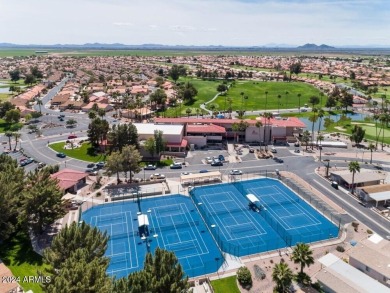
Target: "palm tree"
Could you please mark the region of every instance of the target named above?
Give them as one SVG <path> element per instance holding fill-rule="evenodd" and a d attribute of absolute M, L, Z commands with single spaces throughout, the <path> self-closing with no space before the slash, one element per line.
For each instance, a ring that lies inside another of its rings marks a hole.
<path fill-rule="evenodd" d="M 243 102 L 244 96 L 244 92 L 242 92 L 240 93 L 241 97 L 241 109 L 240 109 L 242 113 L 243 107 Z"/>
<path fill-rule="evenodd" d="M 324 136 L 323 135 L 319 133 L 317 136 L 317 146 L 320 145 L 321 145 L 322 140 L 323 142 Z M 318 143 L 319 141 L 319 145 Z"/>
<path fill-rule="evenodd" d="M 13 132 L 10 131 L 6 131 L 5 135 L 8 139 L 9 145 L 9 149 L 11 152 L 11 139 L 13 136 Z"/>
<path fill-rule="evenodd" d="M 267 148 L 270 138 L 268 140 L 266 136 L 266 131 L 267 123 L 269 126 L 270 122 L 270 118 L 271 119 L 273 118 L 273 114 L 270 112 L 265 112 L 264 111 L 263 116 L 265 119 L 264 136 L 265 148 L 267 151 L 268 147 Z"/>
<path fill-rule="evenodd" d="M 302 142 L 304 142 L 306 147 L 306 151 L 308 148 L 308 144 L 310 140 L 310 133 L 307 129 L 306 131 L 304 131 L 302 138 Z"/>
<path fill-rule="evenodd" d="M 325 115 L 325 112 L 321 107 L 318 111 L 319 124 L 318 125 L 318 133 L 320 133 L 321 129 L 322 120 Z"/>
<path fill-rule="evenodd" d="M 379 116 L 378 114 L 375 114 L 374 113 L 373 118 L 375 122 L 376 136 L 375 135 L 376 145 L 375 145 L 377 149 L 378 146 L 378 141 L 379 137 L 378 132 L 378 126 L 377 128 L 378 124 Z"/>
<path fill-rule="evenodd" d="M 261 150 L 261 136 L 260 129 L 263 125 L 261 121 L 257 121 L 255 125 L 258 129 L 259 131 L 259 140 L 260 152 Z"/>
<path fill-rule="evenodd" d="M 312 148 L 313 150 L 314 134 L 314 125 L 317 120 L 317 118 L 318 118 L 316 114 L 318 110 L 317 108 L 313 107 L 312 110 L 312 114 L 309 118 L 309 121 L 313 122 L 312 123 L 311 142 L 312 140 Z"/>
<path fill-rule="evenodd" d="M 213 119 L 214 111 L 216 108 L 215 104 L 211 104 L 209 107 L 210 111 L 211 109 L 212 115 L 212 117 Z"/>
<path fill-rule="evenodd" d="M 356 161 L 351 161 L 348 166 L 349 170 L 352 174 L 352 189 L 351 191 L 353 195 L 354 193 L 354 184 L 355 174 L 356 172 L 360 172 L 360 166 L 358 162 Z"/>
<path fill-rule="evenodd" d="M 370 164 L 372 164 L 372 160 L 373 152 L 376 148 L 375 144 L 371 143 L 368 145 L 368 149 L 369 149 L 371 153 Z"/>
<path fill-rule="evenodd" d="M 280 94 L 276 97 L 278 97 L 278 114 L 280 111 L 280 103 L 281 95 Z"/>
<path fill-rule="evenodd" d="M 21 134 L 17 132 L 15 132 L 14 131 L 13 136 L 15 140 L 14 152 L 15 150 L 16 152 L 16 146 L 17 148 L 18 141 L 21 136 Z"/>
<path fill-rule="evenodd" d="M 232 98 L 230 97 L 228 98 L 227 99 L 229 106 L 228 110 L 229 114 L 229 119 L 231 119 L 232 107 Z"/>
<path fill-rule="evenodd" d="M 267 111 L 267 99 L 268 91 L 265 91 L 265 97 L 266 95 L 265 104 L 265 111 Z"/>
<path fill-rule="evenodd" d="M 40 114 L 42 114 L 41 109 L 41 105 L 43 105 L 42 101 L 39 97 L 37 98 L 36 99 L 37 105 L 39 106 L 39 110 Z"/>
<path fill-rule="evenodd" d="M 309 267 L 310 265 L 314 264 L 314 260 L 312 254 L 313 254 L 308 244 L 303 243 L 297 243 L 297 244 L 294 248 L 291 259 L 297 264 L 299 263 L 301 267 L 300 272 L 303 273 L 303 270 L 305 266 Z"/>
<path fill-rule="evenodd" d="M 285 91 L 286 101 L 286 110 L 288 107 L 288 96 L 289 92 L 287 91 Z"/>
<path fill-rule="evenodd" d="M 200 109 L 198 108 L 196 108 L 196 112 L 197 118 L 198 118 L 200 111 Z"/>
<path fill-rule="evenodd" d="M 192 109 L 191 108 L 187 108 L 186 111 L 188 117 L 189 119 L 191 112 L 192 114 Z"/>
<path fill-rule="evenodd" d="M 286 263 L 279 263 L 274 266 L 272 273 L 272 278 L 273 280 L 276 284 L 276 292 L 285 293 L 291 285 L 293 277 L 293 274 L 291 270 Z"/>
<path fill-rule="evenodd" d="M 244 113 L 246 110 L 247 103 L 248 97 L 249 96 L 244 96 Z"/>

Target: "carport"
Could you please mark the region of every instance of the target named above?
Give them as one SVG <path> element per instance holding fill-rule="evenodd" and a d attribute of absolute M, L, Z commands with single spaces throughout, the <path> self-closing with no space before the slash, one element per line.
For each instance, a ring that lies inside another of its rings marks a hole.
<path fill-rule="evenodd" d="M 180 180 L 182 185 L 193 185 L 203 183 L 207 183 L 211 181 L 220 181 L 222 180 L 222 176 L 220 171 L 212 171 L 214 172 L 201 173 L 185 175 L 181 175 Z"/>
<path fill-rule="evenodd" d="M 359 188 L 357 191 L 360 197 L 367 201 L 368 200 L 374 200 L 376 203 L 376 207 L 378 207 L 378 202 L 383 201 L 385 203 L 390 200 L 390 184 L 379 184 L 381 185 L 376 185 L 364 187 Z"/>

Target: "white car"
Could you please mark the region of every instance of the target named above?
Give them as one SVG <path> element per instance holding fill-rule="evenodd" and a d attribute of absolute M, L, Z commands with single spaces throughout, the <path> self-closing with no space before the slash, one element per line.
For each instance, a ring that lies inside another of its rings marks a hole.
<path fill-rule="evenodd" d="M 165 179 L 165 175 L 158 173 L 154 173 L 156 174 L 152 174 L 150 177 L 150 179 Z"/>
<path fill-rule="evenodd" d="M 205 160 L 207 164 L 211 164 L 213 161 L 214 160 L 210 157 L 206 157 Z"/>
<path fill-rule="evenodd" d="M 231 175 L 241 175 L 244 173 L 240 170 L 234 169 L 236 170 L 232 170 L 228 173 Z"/>
<path fill-rule="evenodd" d="M 300 109 L 301 112 L 307 112 L 307 109 L 305 108 Z"/>

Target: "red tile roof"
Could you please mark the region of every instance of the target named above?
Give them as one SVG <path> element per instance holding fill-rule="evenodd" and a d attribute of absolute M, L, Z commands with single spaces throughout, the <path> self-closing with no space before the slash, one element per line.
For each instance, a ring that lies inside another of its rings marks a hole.
<path fill-rule="evenodd" d="M 188 145 L 188 141 L 186 139 L 182 139 L 181 143 L 167 143 L 167 145 L 165 146 L 170 147 L 186 147 Z"/>
<path fill-rule="evenodd" d="M 226 133 L 226 129 L 224 127 L 212 124 L 201 124 L 203 125 L 195 124 L 189 124 L 191 125 L 187 125 L 187 133 Z"/>
<path fill-rule="evenodd" d="M 51 178 L 56 178 L 59 182 L 58 181 L 58 186 L 63 190 L 65 190 L 73 186 L 82 179 L 86 178 L 88 175 L 86 173 L 70 169 L 63 169 L 58 172 L 51 175 Z"/>
<path fill-rule="evenodd" d="M 156 123 L 160 123 L 183 124 L 188 123 L 192 124 L 196 123 L 213 124 L 223 125 L 237 123 L 241 121 L 240 119 L 226 119 L 196 118 L 155 118 L 154 121 Z M 303 128 L 307 126 L 296 117 L 290 117 L 283 119 L 276 119 L 274 118 L 269 121 L 262 117 L 259 117 L 255 120 L 247 119 L 243 120 L 247 122 L 251 125 L 255 125 L 257 121 L 261 121 L 264 125 L 267 121 L 267 124 L 271 124 L 272 126 L 291 127 L 298 127 Z"/>

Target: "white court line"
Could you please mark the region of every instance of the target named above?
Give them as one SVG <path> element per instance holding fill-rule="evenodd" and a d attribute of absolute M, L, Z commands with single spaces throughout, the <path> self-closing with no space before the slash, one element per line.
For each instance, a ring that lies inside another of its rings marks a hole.
<path fill-rule="evenodd" d="M 307 224 L 303 226 L 299 226 L 293 225 L 293 227 L 285 221 L 284 222 L 284 217 L 279 216 L 276 212 L 273 211 L 273 209 L 267 209 L 267 212 L 268 211 L 275 216 L 275 220 L 280 219 L 279 223 L 287 230 L 293 230 L 299 228 L 308 227 L 317 225 L 321 225 L 321 221 L 318 221 L 315 217 L 314 219 L 314 215 L 309 214 L 305 213 L 308 212 L 299 205 L 295 206 L 296 209 L 301 211 L 301 213 L 297 213 L 291 214 L 291 212 L 286 209 L 282 204 L 278 205 L 283 208 L 288 214 L 293 215 L 300 215 L 304 214 L 306 219 L 308 219 L 312 222 L 311 224 Z M 289 199 L 294 200 L 292 197 L 282 190 L 281 190 L 279 186 L 274 186 L 274 190 L 275 189 L 279 190 L 280 193 L 284 195 L 284 197 Z M 260 188 L 251 188 L 250 191 L 255 190 Z M 254 192 L 252 192 L 256 194 L 258 193 Z"/>
<path fill-rule="evenodd" d="M 237 240 L 247 238 L 249 237 L 242 237 L 238 238 L 233 236 L 227 229 L 228 227 L 239 225 L 246 226 L 241 223 L 238 223 L 234 216 L 230 213 L 229 213 L 236 223 L 236 225 L 226 225 L 226 223 L 223 223 L 221 218 L 217 216 L 217 221 L 221 224 L 219 228 L 219 230 L 227 241 L 232 240 Z M 264 235 L 268 234 L 267 233 L 263 228 L 262 226 L 254 225 L 257 223 L 251 214 L 250 213 L 250 217 L 252 217 L 253 221 L 250 219 L 246 213 L 242 214 L 246 216 L 244 217 L 249 220 L 249 221 L 244 224 L 251 223 L 259 233 L 259 236 Z M 236 200 L 232 191 L 227 191 L 229 192 L 223 192 L 229 196 L 229 198 L 236 202 L 236 204 L 240 207 L 242 207 L 242 202 Z M 205 201 L 207 204 L 208 210 L 214 210 L 211 205 L 207 197 L 206 196 L 208 195 L 204 195 L 199 197 L 204 197 Z M 229 237 L 225 236 L 229 234 Z M 244 209 L 241 210 L 245 211 Z M 204 201 L 203 198 L 202 201 Z M 225 231 L 226 233 L 223 232 Z"/>

